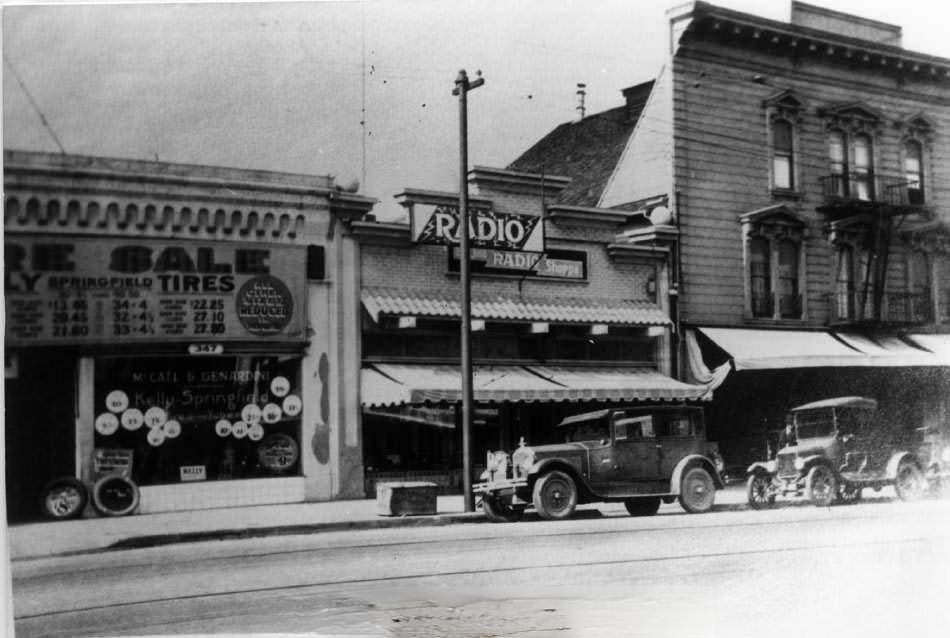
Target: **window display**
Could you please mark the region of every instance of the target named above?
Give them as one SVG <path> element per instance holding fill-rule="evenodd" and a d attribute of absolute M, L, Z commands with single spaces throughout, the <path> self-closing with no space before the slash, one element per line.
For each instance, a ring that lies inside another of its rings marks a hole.
<path fill-rule="evenodd" d="M 299 383 L 300 357 L 266 356 L 211 356 L 207 357 L 115 357 L 97 359 L 95 377 L 95 448 L 100 449 L 127 449 L 133 451 L 132 478 L 137 485 L 155 485 L 171 483 L 298 475 L 300 471 L 299 457 L 300 419 L 302 408 Z"/>

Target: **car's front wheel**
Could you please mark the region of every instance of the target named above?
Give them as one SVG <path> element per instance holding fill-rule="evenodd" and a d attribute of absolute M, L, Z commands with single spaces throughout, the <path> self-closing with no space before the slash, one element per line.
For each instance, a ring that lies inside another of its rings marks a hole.
<path fill-rule="evenodd" d="M 573 513 L 577 503 L 577 489 L 575 483 L 569 475 L 556 470 L 548 473 L 539 478 L 533 487 L 533 503 L 536 510 L 541 517 L 550 520 L 559 520 L 567 518 Z"/>
<path fill-rule="evenodd" d="M 747 499 L 749 506 L 753 509 L 762 509 L 774 505 L 776 498 L 775 492 L 771 489 L 771 478 L 767 475 L 760 472 L 751 475 L 747 482 Z"/>
<path fill-rule="evenodd" d="M 627 499 L 624 502 L 625 507 L 631 516 L 651 516 L 657 513 L 661 501 L 660 497 L 639 497 Z"/>
<path fill-rule="evenodd" d="M 806 494 L 808 499 L 816 506 L 822 507 L 830 505 L 837 495 L 837 480 L 831 469 L 823 465 L 816 465 L 810 469 L 806 477 Z"/>
<path fill-rule="evenodd" d="M 708 471 L 701 467 L 696 466 L 688 469 L 682 478 L 679 498 L 681 506 L 689 513 L 703 513 L 708 511 L 712 508 L 715 497 L 715 485 L 711 476 Z"/>
<path fill-rule="evenodd" d="M 506 504 L 494 497 L 485 494 L 482 499 L 482 508 L 486 518 L 493 522 L 518 522 L 523 516 L 524 508 L 516 508 Z"/>
<path fill-rule="evenodd" d="M 903 460 L 899 464 L 895 481 L 895 490 L 898 496 L 902 500 L 907 501 L 919 499 L 922 495 L 924 490 L 924 480 L 923 475 L 918 467 L 912 462 L 908 460 Z"/>

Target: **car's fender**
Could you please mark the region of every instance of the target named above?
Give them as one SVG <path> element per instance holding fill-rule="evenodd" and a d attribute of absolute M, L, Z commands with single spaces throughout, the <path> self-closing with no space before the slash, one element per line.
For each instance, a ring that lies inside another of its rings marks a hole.
<path fill-rule="evenodd" d="M 916 465 L 919 469 L 923 470 L 921 465 L 916 457 L 913 453 L 905 451 L 900 451 L 891 456 L 886 466 L 885 475 L 888 480 L 896 480 L 898 467 L 903 460 L 908 459 Z"/>
<path fill-rule="evenodd" d="M 838 473 L 832 462 L 825 456 L 820 454 L 800 457 L 801 461 L 801 468 L 799 472 L 802 476 L 806 475 L 813 466 L 821 464 L 826 466 L 832 470 L 837 477 Z"/>
<path fill-rule="evenodd" d="M 707 457 L 697 454 L 692 454 L 684 457 L 677 463 L 671 475 L 670 484 L 670 494 L 679 495 L 682 477 L 687 468 L 693 465 L 699 465 L 708 471 L 713 479 L 716 489 L 722 489 L 724 485 L 721 478 L 714 465 Z"/>
<path fill-rule="evenodd" d="M 773 460 L 770 461 L 758 462 L 753 463 L 746 469 L 748 476 L 758 472 L 765 473 L 771 475 L 775 473 L 776 469 L 776 462 Z"/>
<path fill-rule="evenodd" d="M 551 471 L 558 470 L 566 473 L 573 479 L 578 490 L 582 502 L 588 500 L 591 494 L 598 498 L 602 496 L 593 490 L 583 470 L 583 462 L 579 459 L 554 457 L 540 460 L 530 467 L 527 476 L 528 484 L 532 485 L 542 475 Z"/>

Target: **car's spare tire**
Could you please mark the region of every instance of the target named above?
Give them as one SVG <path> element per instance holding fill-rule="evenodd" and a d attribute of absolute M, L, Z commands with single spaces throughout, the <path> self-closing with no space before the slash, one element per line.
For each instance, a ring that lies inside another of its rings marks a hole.
<path fill-rule="evenodd" d="M 93 503 L 96 510 L 105 516 L 122 516 L 132 513 L 139 505 L 139 490 L 133 481 L 121 475 L 111 475 L 99 479 L 94 485 L 92 493 Z"/>
<path fill-rule="evenodd" d="M 40 500 L 41 510 L 44 516 L 51 519 L 62 520 L 80 517 L 88 502 L 88 492 L 84 484 L 76 478 L 67 476 L 58 478 L 51 481 L 42 489 Z"/>

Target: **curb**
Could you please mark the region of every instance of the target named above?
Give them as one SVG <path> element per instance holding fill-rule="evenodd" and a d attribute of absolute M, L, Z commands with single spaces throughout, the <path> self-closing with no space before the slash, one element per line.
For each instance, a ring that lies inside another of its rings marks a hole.
<path fill-rule="evenodd" d="M 278 526 L 241 528 L 129 537 L 115 542 L 99 551 L 107 551 L 145 548 L 178 543 L 207 541 L 212 540 L 233 540 L 284 535 L 300 535 L 325 532 L 372 529 L 441 526 L 459 523 L 471 523 L 488 522 L 481 512 L 473 512 L 430 516 L 401 516 L 359 521 L 346 521 Z"/>
<path fill-rule="evenodd" d="M 108 551 L 146 548 L 179 543 L 219 540 L 235 540 L 286 535 L 302 535 L 326 532 L 373 529 L 444 526 L 461 523 L 490 523 L 480 511 L 475 512 L 446 514 L 430 516 L 407 516 L 387 517 L 369 520 L 243 528 L 137 536 L 119 540 L 102 549 L 92 551 Z M 604 514 L 597 509 L 577 511 L 571 518 L 576 520 L 583 519 L 603 518 Z M 711 511 L 743 511 L 748 509 L 747 504 L 716 504 Z M 541 521 L 541 517 L 529 512 L 524 522 Z"/>

